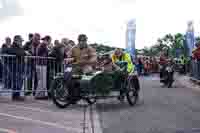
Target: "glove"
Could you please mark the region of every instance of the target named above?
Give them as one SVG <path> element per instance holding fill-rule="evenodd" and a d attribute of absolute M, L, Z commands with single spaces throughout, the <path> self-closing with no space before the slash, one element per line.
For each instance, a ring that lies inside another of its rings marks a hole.
<path fill-rule="evenodd" d="M 28 56 L 32 56 L 30 55 L 32 54 L 27 51 L 25 51 L 25 54 Z"/>
<path fill-rule="evenodd" d="M 117 71 L 121 71 L 121 69 L 118 65 L 116 68 Z"/>

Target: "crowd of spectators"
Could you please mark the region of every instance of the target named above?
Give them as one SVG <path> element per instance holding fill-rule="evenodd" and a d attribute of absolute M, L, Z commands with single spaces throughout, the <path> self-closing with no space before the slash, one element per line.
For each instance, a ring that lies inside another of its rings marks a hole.
<path fill-rule="evenodd" d="M 33 94 L 36 99 L 46 99 L 50 96 L 43 91 L 35 91 L 38 89 L 42 90 L 51 88 L 50 87 L 52 65 L 55 73 L 61 72 L 63 59 L 67 57 L 70 49 L 75 45 L 74 41 L 67 39 L 69 38 L 64 38 L 60 40 L 55 40 L 53 45 L 51 36 L 47 35 L 43 37 L 38 33 L 31 34 L 31 32 L 28 36 L 28 41 L 24 43 L 24 40 L 21 35 L 15 35 L 13 40 L 9 37 L 5 37 L 5 42 L 2 46 L 1 51 L 1 68 L 2 66 L 1 73 L 1 77 L 3 77 L 4 83 L 4 88 L 14 90 L 12 97 L 13 100 L 24 100 L 24 97 L 20 96 L 20 92 L 24 84 L 24 80 L 23 78 L 25 73 L 29 74 L 27 82 L 27 86 L 28 90 L 33 90 Z M 24 94 L 27 95 L 32 94 L 32 92 L 28 92 Z M 28 57 L 28 61 L 25 60 L 25 56 Z M 53 57 L 54 59 L 51 61 L 49 58 Z M 14 56 L 7 56 L 12 55 Z"/>
<path fill-rule="evenodd" d="M 25 95 L 33 94 L 36 99 L 47 99 L 50 97 L 50 93 L 48 93 L 50 88 L 51 82 L 56 73 L 61 73 L 63 68 L 63 60 L 68 57 L 70 57 L 71 52 L 69 52 L 75 45 L 74 41 L 67 38 L 63 38 L 60 40 L 55 39 L 54 42 L 51 36 L 47 35 L 43 37 L 38 33 L 32 34 L 30 33 L 28 36 L 28 41 L 24 43 L 24 39 L 19 35 L 14 36 L 13 40 L 9 37 L 5 37 L 5 42 L 2 46 L 1 52 L 0 65 L 2 71 L 0 73 L 3 78 L 4 88 L 7 89 L 11 89 L 15 91 L 12 94 L 12 100 L 24 100 L 24 97 L 21 96 L 21 91 L 24 85 L 27 85 L 23 88 L 27 88 Z M 134 63 L 136 63 L 136 67 L 139 75 L 143 74 L 147 75 L 153 72 L 158 72 L 159 67 L 156 58 L 150 57 L 137 58 L 139 59 Z M 28 89 L 31 92 L 27 92 Z M 26 77 L 26 80 L 23 78 Z"/>
<path fill-rule="evenodd" d="M 138 59 L 136 63 L 137 70 L 139 75 L 144 75 L 142 74 L 146 75 L 150 75 L 148 74 L 153 73 L 159 72 L 159 62 L 157 61 L 155 57 L 142 57 L 138 58 Z"/>

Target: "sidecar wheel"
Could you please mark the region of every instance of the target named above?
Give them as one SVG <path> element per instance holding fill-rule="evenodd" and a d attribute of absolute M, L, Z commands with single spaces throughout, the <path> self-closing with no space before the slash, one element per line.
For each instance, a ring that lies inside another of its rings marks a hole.
<path fill-rule="evenodd" d="M 69 95 L 69 90 L 65 87 L 64 83 L 64 79 L 63 77 L 59 77 L 55 79 L 54 80 L 52 86 L 51 93 L 52 91 L 52 98 L 53 102 L 56 106 L 60 108 L 64 108 L 68 107 L 71 103 L 71 101 Z"/>
<path fill-rule="evenodd" d="M 136 90 L 134 85 L 132 81 L 130 80 L 128 83 L 127 87 L 128 91 L 127 89 L 127 95 L 126 93 L 127 100 L 130 106 L 133 106 L 137 103 L 138 99 L 138 92 Z"/>

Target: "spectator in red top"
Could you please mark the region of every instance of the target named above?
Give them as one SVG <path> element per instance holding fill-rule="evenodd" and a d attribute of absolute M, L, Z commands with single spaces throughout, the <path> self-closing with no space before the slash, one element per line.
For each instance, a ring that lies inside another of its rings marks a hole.
<path fill-rule="evenodd" d="M 163 52 L 160 57 L 160 61 L 159 64 L 161 65 L 165 65 L 167 62 L 167 58 L 164 54 Z"/>
<path fill-rule="evenodd" d="M 35 97 L 37 99 L 48 99 L 47 90 L 46 91 L 47 87 L 47 64 L 48 58 L 47 60 L 48 54 L 48 46 L 51 45 L 51 40 L 52 40 L 50 36 L 44 36 L 46 37 L 42 38 L 43 42 L 38 46 L 37 51 L 37 64 L 36 68 L 38 81 L 38 86 L 37 90 L 41 90 L 39 91 L 37 91 Z"/>
<path fill-rule="evenodd" d="M 160 61 L 159 64 L 161 65 L 160 72 L 160 78 L 162 79 L 164 75 L 165 67 L 165 66 L 167 63 L 167 58 L 163 52 L 160 57 Z"/>
<path fill-rule="evenodd" d="M 37 54 L 35 55 L 42 57 L 48 57 L 48 47 L 51 43 L 51 37 L 49 36 L 44 36 L 46 37 L 42 38 L 43 42 L 37 47 Z M 45 62 L 47 61 L 41 60 L 39 64 L 41 65 L 42 64 L 47 64 Z"/>

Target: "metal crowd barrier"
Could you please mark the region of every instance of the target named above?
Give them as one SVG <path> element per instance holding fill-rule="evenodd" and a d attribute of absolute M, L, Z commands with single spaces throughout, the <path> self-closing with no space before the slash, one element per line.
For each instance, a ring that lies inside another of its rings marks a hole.
<path fill-rule="evenodd" d="M 192 60 L 191 65 L 192 66 L 191 71 L 191 76 L 196 79 L 199 80 L 200 80 L 200 60 Z"/>
<path fill-rule="evenodd" d="M 19 57 L 12 55 L 0 55 L 0 93 L 20 93 L 21 95 L 25 95 L 29 93 L 39 97 L 47 94 L 52 82 L 53 77 L 58 73 L 63 72 L 64 68 L 64 66 L 62 62 L 58 62 L 55 58 L 45 57 L 27 56 L 23 57 Z"/>

